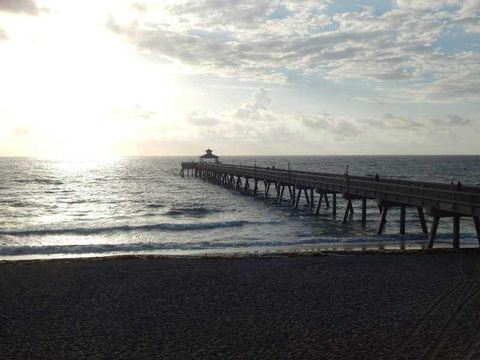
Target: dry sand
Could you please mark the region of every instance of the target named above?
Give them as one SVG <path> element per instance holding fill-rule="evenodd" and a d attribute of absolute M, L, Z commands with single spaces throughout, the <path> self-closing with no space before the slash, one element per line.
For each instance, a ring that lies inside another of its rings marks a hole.
<path fill-rule="evenodd" d="M 476 253 L 449 253 L 445 254 L 386 254 L 272 257 L 268 258 L 130 258 L 122 259 L 0 263 L 0 359 L 60 359 L 64 358 L 117 359 L 157 358 L 166 359 L 447 359 L 480 358 L 480 255 Z"/>

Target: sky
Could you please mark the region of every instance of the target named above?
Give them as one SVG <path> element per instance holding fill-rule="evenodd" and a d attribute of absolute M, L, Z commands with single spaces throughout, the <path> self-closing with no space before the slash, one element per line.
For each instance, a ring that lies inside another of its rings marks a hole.
<path fill-rule="evenodd" d="M 113 156 L 160 155 L 200 155 L 208 146 L 220 155 L 245 155 L 480 154 L 480 0 L 394 0 L 390 1 L 306 0 L 176 0 L 152 1 L 0 0 L 0 156 L 27 156 L 95 159 Z"/>

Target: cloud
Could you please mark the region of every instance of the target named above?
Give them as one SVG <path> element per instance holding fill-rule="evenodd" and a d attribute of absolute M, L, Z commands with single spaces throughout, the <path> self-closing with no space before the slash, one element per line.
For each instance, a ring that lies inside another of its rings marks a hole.
<path fill-rule="evenodd" d="M 141 120 L 146 120 L 154 117 L 157 113 L 157 112 L 149 108 L 139 104 L 129 105 L 131 106 L 119 107 L 112 108 L 109 114 L 111 118 L 116 119 Z"/>
<path fill-rule="evenodd" d="M 7 34 L 0 26 L 0 41 L 3 40 L 7 40 L 8 38 Z"/>
<path fill-rule="evenodd" d="M 345 138 L 358 136 L 362 132 L 360 128 L 355 124 L 351 121 L 337 117 L 327 113 L 321 113 L 323 114 L 309 115 L 302 115 L 301 118 L 302 121 L 305 126 L 312 129 L 320 129 L 328 132 L 335 136 L 337 139 L 341 139 Z"/>
<path fill-rule="evenodd" d="M 186 117 L 187 122 L 196 126 L 197 130 L 197 134 L 200 138 L 213 140 L 213 139 L 231 142 L 238 142 L 244 144 L 251 144 L 284 142 L 291 143 L 300 137 L 296 135 L 294 130 L 296 123 L 291 121 L 289 117 L 271 111 L 267 108 L 271 101 L 267 90 L 259 88 L 253 92 L 250 99 L 236 108 L 224 112 L 216 113 L 207 110 L 199 109 L 189 112 Z"/>
<path fill-rule="evenodd" d="M 156 111 L 146 108 L 138 104 L 136 104 L 133 108 L 128 111 L 128 117 L 134 119 L 148 119 L 156 115 Z"/>
<path fill-rule="evenodd" d="M 472 125 L 472 120 L 468 118 L 456 115 L 444 115 L 440 116 L 429 114 L 423 114 L 414 118 L 410 118 L 386 113 L 381 118 L 375 119 L 363 119 L 361 122 L 365 131 L 371 130 L 390 131 L 394 130 L 399 131 L 408 131 L 449 132 L 454 132 L 461 128 L 465 128 Z"/>
<path fill-rule="evenodd" d="M 472 120 L 461 116 L 455 115 L 436 116 L 425 114 L 427 115 L 421 115 L 417 120 L 424 126 L 432 130 L 438 129 L 442 130 L 455 128 L 456 127 L 460 127 L 469 126 L 472 124 Z"/>
<path fill-rule="evenodd" d="M 273 118 L 271 114 L 267 109 L 267 107 L 271 101 L 266 90 L 262 88 L 258 88 L 253 94 L 250 100 L 239 107 L 233 111 L 232 116 L 233 116 L 239 119 L 245 119 L 266 120 L 270 120 Z"/>
<path fill-rule="evenodd" d="M 458 12 L 454 15 L 454 20 L 456 24 L 462 26 L 465 31 L 469 33 L 480 33 L 480 20 L 479 22 L 480 14 L 480 0 L 465 0 L 462 5 Z"/>
<path fill-rule="evenodd" d="M 200 126 L 209 127 L 218 125 L 221 121 L 219 119 L 215 117 L 215 115 L 210 112 L 198 109 L 188 113 L 186 118 L 188 123 L 192 124 L 196 126 Z"/>
<path fill-rule="evenodd" d="M 437 62 L 432 70 L 436 70 L 438 74 L 436 78 L 430 82 L 416 85 L 402 91 L 417 101 L 428 101 L 442 103 L 471 102 L 476 102 L 480 100 L 480 54 L 470 51 L 452 55 Z"/>
<path fill-rule="evenodd" d="M 327 113 L 308 113 L 280 112 L 270 109 L 271 97 L 267 90 L 260 88 L 253 92 L 251 98 L 237 107 L 227 111 L 213 112 L 205 109 L 192 111 L 187 114 L 186 122 L 194 126 L 191 140 L 199 144 L 207 143 L 216 148 L 233 150 L 242 153 L 251 152 L 255 149 L 268 149 L 277 153 L 314 153 L 318 151 L 325 153 L 345 152 L 350 153 L 357 151 L 361 153 L 404 153 L 408 154 L 421 153 L 427 147 L 430 152 L 445 153 L 446 149 L 458 149 L 461 144 L 460 139 L 465 139 L 470 144 L 480 129 L 480 121 L 475 121 L 467 117 L 453 114 L 447 115 L 422 114 L 415 116 L 408 116 L 392 113 L 386 113 L 378 117 L 366 118 L 356 118 Z M 247 116 L 238 109 L 249 109 Z"/>
<path fill-rule="evenodd" d="M 359 97 L 355 97 L 354 99 L 362 102 L 374 104 L 393 104 L 398 103 L 400 99 L 399 98 L 398 96 L 374 96 L 368 97 L 363 96 Z"/>
<path fill-rule="evenodd" d="M 384 130 L 389 129 L 396 129 L 413 130 L 417 129 L 422 126 L 419 122 L 400 116 L 393 115 L 389 113 L 385 113 L 381 119 L 365 119 L 362 124 L 370 126 L 376 129 Z"/>
<path fill-rule="evenodd" d="M 377 118 L 353 118 L 325 113 L 310 114 L 306 113 L 280 113 L 272 111 L 267 107 L 271 101 L 269 94 L 265 89 L 259 88 L 252 95 L 249 101 L 232 110 L 216 113 L 206 110 L 194 110 L 187 114 L 186 121 L 196 126 L 205 138 L 211 138 L 220 137 L 242 141 L 268 141 L 273 142 L 277 139 L 289 142 L 295 142 L 306 139 L 314 142 L 317 134 L 321 133 L 332 141 L 341 142 L 366 136 L 378 136 L 375 141 L 379 141 L 386 136 L 395 137 L 408 131 L 413 135 L 425 138 L 429 137 L 431 133 L 448 133 L 453 134 L 476 124 L 471 119 L 457 115 L 439 115 L 425 114 L 414 117 L 410 117 L 387 113 Z"/>
<path fill-rule="evenodd" d="M 451 6 L 456 5 L 460 2 L 457 0 L 397 0 L 396 3 L 398 7 L 404 8 L 423 9 L 421 10 L 430 9 L 438 9 L 447 6 Z"/>
<path fill-rule="evenodd" d="M 221 27 L 234 25 L 237 27 L 250 27 L 255 26 L 260 22 L 264 20 L 268 14 L 272 12 L 274 8 L 274 3 L 267 0 L 204 0 L 194 1 L 188 0 L 186 1 L 179 1 L 171 5 L 167 8 L 170 13 L 177 16 L 188 16 L 190 21 L 208 26 Z"/>
<path fill-rule="evenodd" d="M 410 101 L 438 101 L 447 97 L 451 103 L 476 100 L 480 91 L 478 80 L 478 52 L 471 49 L 470 54 L 441 52 L 437 45 L 438 40 L 453 26 L 461 26 L 473 32 L 478 24 L 478 0 L 466 0 L 460 3 L 452 0 L 399 0 L 390 11 L 379 15 L 370 9 L 331 14 L 325 12 L 327 2 L 300 1 L 207 0 L 170 2 L 163 10 L 171 16 L 162 18 L 162 22 L 155 22 L 151 17 L 139 15 L 133 22 L 120 24 L 113 16 L 108 22 L 109 28 L 136 46 L 141 52 L 155 56 L 161 61 L 173 62 L 191 71 L 239 80 L 282 84 L 288 81 L 292 72 L 308 77 L 313 74 L 328 80 L 339 81 L 355 79 L 384 83 L 395 82 L 401 86 L 396 98 L 410 97 Z M 416 85 L 419 93 L 405 91 Z M 456 87 L 450 86 L 449 81 L 455 81 Z"/>
<path fill-rule="evenodd" d="M 38 15 L 39 9 L 35 1 L 33 0 L 0 0 L 0 11 L 10 12 L 15 13 L 21 13 L 31 15 Z"/>
<path fill-rule="evenodd" d="M 248 134 L 256 132 L 261 128 L 267 128 L 274 125 L 270 123 L 273 120 L 279 120 L 279 117 L 271 112 L 267 108 L 271 101 L 267 91 L 262 88 L 258 88 L 253 93 L 250 99 L 236 108 L 217 114 L 207 110 L 201 109 L 197 109 L 188 113 L 186 117 L 187 122 L 196 126 L 203 127 L 215 127 L 220 125 L 238 134 L 243 133 Z"/>

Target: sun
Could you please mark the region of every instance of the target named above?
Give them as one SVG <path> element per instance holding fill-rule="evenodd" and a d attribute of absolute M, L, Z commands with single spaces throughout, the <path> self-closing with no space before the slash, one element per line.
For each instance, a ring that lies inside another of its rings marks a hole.
<path fill-rule="evenodd" d="M 86 126 L 84 127 L 78 127 L 70 131 L 57 134 L 55 138 L 48 147 L 45 158 L 60 160 L 87 161 L 96 161 L 111 160 L 119 157 L 115 152 L 115 142 L 116 140 L 112 134 L 97 126 Z"/>

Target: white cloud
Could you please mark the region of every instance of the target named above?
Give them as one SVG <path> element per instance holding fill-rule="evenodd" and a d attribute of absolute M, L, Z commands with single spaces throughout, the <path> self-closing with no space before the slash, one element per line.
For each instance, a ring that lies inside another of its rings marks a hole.
<path fill-rule="evenodd" d="M 471 33 L 480 33 L 480 0 L 465 0 L 462 6 L 456 14 L 455 13 L 454 19 L 455 23 L 463 27 L 466 32 Z"/>
<path fill-rule="evenodd" d="M 395 130 L 393 129 L 402 130 L 416 130 L 422 126 L 419 122 L 401 116 L 397 116 L 389 113 L 385 113 L 382 118 L 378 119 L 367 119 L 363 121 L 364 125 L 370 126 L 378 130 Z"/>
<path fill-rule="evenodd" d="M 397 0 L 396 3 L 398 7 L 406 8 L 421 9 L 423 10 L 428 9 L 437 9 L 441 8 L 445 6 L 450 6 L 459 4 L 462 1 L 456 0 Z"/>
<path fill-rule="evenodd" d="M 477 7 L 480 0 L 452 1 L 415 1 L 399 0 L 395 8 L 379 16 L 369 9 L 359 12 L 348 12 L 329 15 L 323 12 L 325 3 L 286 1 L 266 1 L 188 0 L 169 4 L 164 10 L 170 16 L 158 23 L 138 17 L 129 24 L 119 24 L 112 18 L 109 23 L 110 29 L 122 35 L 141 51 L 165 60 L 187 66 L 191 71 L 236 79 L 260 82 L 285 83 L 291 70 L 306 76 L 313 74 L 335 81 L 354 79 L 383 82 L 401 82 L 405 90 L 414 85 L 423 90 L 422 100 L 427 101 L 448 97 L 451 102 L 472 101 L 480 92 L 478 80 L 478 52 L 472 50 L 470 55 L 442 53 L 435 44 L 445 31 L 455 24 L 461 24 L 473 31 L 478 22 Z M 419 94 L 399 91 L 399 96 L 419 100 Z M 456 84 L 456 88 L 448 86 L 452 79 Z M 271 16 L 277 11 L 281 16 Z M 464 83 L 458 81 L 461 76 Z"/>
<path fill-rule="evenodd" d="M 309 115 L 303 115 L 300 117 L 304 125 L 309 128 L 319 130 L 317 129 L 323 130 L 334 135 L 337 139 L 341 139 L 351 137 L 355 137 L 361 133 L 361 129 L 352 121 L 340 118 L 327 113 L 321 113 L 323 114 Z"/>
<path fill-rule="evenodd" d="M 411 117 L 388 113 L 379 117 L 365 118 L 352 118 L 326 113 L 283 113 L 271 111 L 265 104 L 271 101 L 266 89 L 258 89 L 253 94 L 251 99 L 237 108 L 230 111 L 215 113 L 205 110 L 197 110 L 188 114 L 186 121 L 197 126 L 196 139 L 207 141 L 211 144 L 227 144 L 241 146 L 249 146 L 255 144 L 263 144 L 263 146 L 275 146 L 282 143 L 286 146 L 296 144 L 303 149 L 306 145 L 316 149 L 322 144 L 327 144 L 334 149 L 346 146 L 358 146 L 364 150 L 366 142 L 378 150 L 384 145 L 389 145 L 392 150 L 408 153 L 417 152 L 422 144 L 427 146 L 436 142 L 443 142 L 449 146 L 459 147 L 458 139 L 468 134 L 471 127 L 480 131 L 480 122 L 458 115 L 437 115 L 427 114 Z M 237 110 L 251 108 L 247 116 Z M 265 102 L 255 103 L 263 98 Z M 265 111 L 269 116 L 263 115 Z"/>
<path fill-rule="evenodd" d="M 202 126 L 209 127 L 218 125 L 221 121 L 217 118 L 215 116 L 213 113 L 199 109 L 191 112 L 187 114 L 187 122 L 196 126 Z"/>

